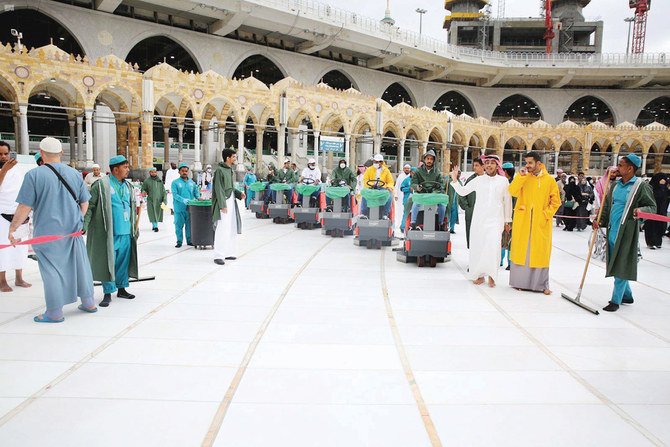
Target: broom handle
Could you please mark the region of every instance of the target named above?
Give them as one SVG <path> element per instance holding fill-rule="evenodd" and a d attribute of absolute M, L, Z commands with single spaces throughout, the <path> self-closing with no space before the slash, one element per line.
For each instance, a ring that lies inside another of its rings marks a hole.
<path fill-rule="evenodd" d="M 579 296 L 580 296 L 585 282 L 586 276 L 590 263 L 592 257 L 593 249 L 597 238 L 598 232 L 593 230 L 593 234 L 589 246 L 589 250 L 586 262 L 580 284 L 579 289 Z M 596 220 L 599 224 L 604 207 L 605 201 L 610 188 L 610 178 L 608 177 L 607 183 L 604 189 L 603 196 L 601 200 L 600 206 Z M 609 172 L 607 175 L 609 176 Z"/>

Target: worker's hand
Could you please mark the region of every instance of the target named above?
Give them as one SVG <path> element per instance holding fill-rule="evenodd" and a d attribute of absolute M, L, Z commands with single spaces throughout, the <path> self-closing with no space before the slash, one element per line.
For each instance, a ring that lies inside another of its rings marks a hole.
<path fill-rule="evenodd" d="M 17 245 L 15 244 L 21 241 L 21 239 L 16 239 L 14 236 L 14 232 L 12 231 L 10 231 L 8 235 L 8 239 L 11 245 Z"/>
<path fill-rule="evenodd" d="M 596 220 L 594 220 L 592 224 L 592 226 L 594 230 L 598 230 L 600 226 L 598 221 Z"/>
<path fill-rule="evenodd" d="M 247 194 L 243 193 L 242 194 L 241 200 L 245 200 L 246 199 L 246 195 Z"/>
<path fill-rule="evenodd" d="M 228 212 L 227 208 L 221 208 L 221 213 L 225 214 L 229 213 Z"/>
<path fill-rule="evenodd" d="M 15 159 L 11 159 L 4 163 L 4 164 L 0 170 L 0 172 L 4 174 L 14 167 L 17 163 L 17 160 Z"/>
<path fill-rule="evenodd" d="M 509 233 L 511 231 L 511 227 L 510 223 L 505 223 L 504 229 L 505 233 Z"/>
<path fill-rule="evenodd" d="M 638 219 L 639 208 L 635 208 L 637 209 L 634 209 L 633 213 L 633 217 L 634 219 Z"/>

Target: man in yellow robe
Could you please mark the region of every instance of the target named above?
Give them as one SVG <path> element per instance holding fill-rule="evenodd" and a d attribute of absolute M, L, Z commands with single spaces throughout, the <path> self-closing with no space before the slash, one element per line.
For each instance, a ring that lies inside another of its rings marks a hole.
<path fill-rule="evenodd" d="M 531 151 L 525 155 L 526 166 L 515 176 L 509 187 L 510 194 L 517 199 L 514 210 L 510 256 L 511 263 L 510 276 L 510 286 L 520 290 L 542 292 L 547 295 L 552 293 L 549 287 L 549 269 L 552 244 L 552 219 L 561 204 L 560 193 L 556 182 L 553 177 L 548 174 L 537 152 Z"/>

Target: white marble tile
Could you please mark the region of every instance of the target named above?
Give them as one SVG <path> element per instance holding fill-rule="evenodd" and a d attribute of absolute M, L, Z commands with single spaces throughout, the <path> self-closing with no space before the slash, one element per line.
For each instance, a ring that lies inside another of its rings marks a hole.
<path fill-rule="evenodd" d="M 40 399 L 0 428 L 0 443 L 3 447 L 48 446 L 94 446 L 98 447 L 143 446 L 183 447 L 200 445 L 207 431 L 210 419 L 216 410 L 217 404 L 206 402 L 187 402 L 143 401 L 116 399 Z M 42 421 L 39 427 L 35 425 L 35 421 Z"/>
<path fill-rule="evenodd" d="M 542 343 L 547 346 L 596 347 L 670 347 L 667 343 L 660 339 L 651 335 L 640 329 L 632 327 L 630 328 L 529 328 L 528 331 Z"/>
<path fill-rule="evenodd" d="M 410 326 L 404 325 L 399 328 L 404 345 L 469 346 L 532 346 L 531 340 L 515 327 L 453 327 L 431 326 Z"/>
<path fill-rule="evenodd" d="M 259 323 L 251 322 L 246 322 L 202 320 L 177 320 L 149 318 L 127 333 L 124 338 L 170 339 L 179 340 L 198 340 L 250 342 L 260 327 Z"/>
<path fill-rule="evenodd" d="M 0 397 L 0 417 L 3 417 L 7 413 L 11 411 L 22 403 L 26 399 L 22 398 L 8 398 Z M 2 439 L 2 435 L 0 432 L 0 439 Z"/>
<path fill-rule="evenodd" d="M 552 351 L 563 361 L 575 370 L 606 371 L 670 371 L 670 348 L 640 348 L 614 347 L 552 347 Z"/>
<path fill-rule="evenodd" d="M 41 389 L 74 365 L 74 363 L 64 362 L 49 362 L 0 360 L 0 397 L 6 398 L 19 397 L 28 397 Z"/>
<path fill-rule="evenodd" d="M 99 337 L 53 336 L 42 334 L 0 334 L 0 359 L 7 360 L 23 360 L 69 362 L 77 362 L 92 352 L 104 343 L 107 339 Z"/>
<path fill-rule="evenodd" d="M 670 445 L 670 424 L 667 423 L 670 418 L 670 405 L 622 405 L 621 407 L 626 413 L 630 415 L 646 429 L 648 430 L 665 445 Z"/>
<path fill-rule="evenodd" d="M 303 405 L 281 404 L 234 404 L 230 408 L 214 446 L 219 447 L 262 446 L 285 447 L 340 447 L 344 446 L 369 447 L 383 446 L 388 447 L 427 447 L 431 445 L 422 423 L 416 406 L 406 405 Z"/>
<path fill-rule="evenodd" d="M 472 312 L 450 311 L 407 310 L 395 310 L 394 314 L 399 325 L 426 326 L 478 327 L 514 327 L 503 315 L 498 312 Z"/>
<path fill-rule="evenodd" d="M 606 445 L 629 446 L 645 446 L 652 445 L 645 437 L 629 425 L 615 413 L 603 405 L 447 405 L 443 406 L 429 405 L 430 412 L 439 434 L 449 445 L 462 446 L 508 446 L 513 447 L 558 446 L 602 446 Z"/>
<path fill-rule="evenodd" d="M 363 345 L 285 344 L 264 342 L 259 345 L 252 359 L 250 366 L 254 368 L 279 368 L 302 369 L 344 369 L 375 370 L 402 369 L 395 346 Z"/>
<path fill-rule="evenodd" d="M 328 324 L 316 324 L 312 323 L 290 324 L 277 323 L 273 321 L 269 326 L 263 337 L 264 342 L 278 343 L 346 344 L 377 345 L 377 344 L 390 345 L 394 343 L 392 334 L 388 325 L 362 325 L 341 324 L 336 322 Z"/>
<path fill-rule="evenodd" d="M 502 346 L 470 346 L 466 347 L 460 346 L 456 347 L 450 346 L 407 346 L 406 351 L 413 369 L 418 371 L 422 370 L 431 371 L 545 371 L 558 370 L 559 366 L 537 347 Z"/>
<path fill-rule="evenodd" d="M 581 371 L 581 376 L 616 404 L 638 404 L 661 405 L 670 405 L 670 371 Z"/>

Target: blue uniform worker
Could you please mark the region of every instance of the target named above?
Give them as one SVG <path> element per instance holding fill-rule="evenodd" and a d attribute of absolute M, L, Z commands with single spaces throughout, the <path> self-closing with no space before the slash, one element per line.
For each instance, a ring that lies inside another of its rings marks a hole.
<path fill-rule="evenodd" d="M 178 248 L 182 246 L 183 240 L 184 226 L 185 228 L 187 245 L 191 245 L 190 218 L 188 211 L 188 201 L 200 198 L 200 192 L 196 183 L 188 177 L 189 169 L 185 163 L 179 164 L 179 171 L 180 177 L 172 182 L 171 189 L 173 198 L 174 214 L 174 220 L 177 243 L 175 247 Z"/>
<path fill-rule="evenodd" d="M 103 290 L 104 294 L 110 294 L 115 292 L 119 289 L 126 289 L 129 285 L 129 268 L 131 253 L 131 214 L 133 211 L 131 207 L 131 196 L 133 193 L 129 184 L 125 181 L 121 182 L 112 175 L 109 176 L 114 240 L 115 281 L 106 281 L 102 282 Z"/>
<path fill-rule="evenodd" d="M 254 183 L 257 182 L 257 178 L 255 174 L 250 170 L 249 170 L 244 177 L 243 182 L 246 187 L 245 193 L 246 193 L 245 205 L 248 210 L 251 201 L 255 194 L 255 192 L 250 190 L 249 186 Z"/>

